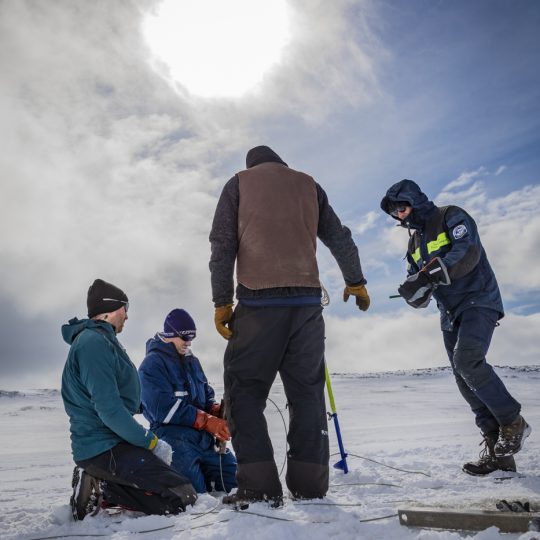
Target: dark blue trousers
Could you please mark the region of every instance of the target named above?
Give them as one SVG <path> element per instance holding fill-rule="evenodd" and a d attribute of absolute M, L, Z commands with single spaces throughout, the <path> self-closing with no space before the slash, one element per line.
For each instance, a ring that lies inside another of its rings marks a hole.
<path fill-rule="evenodd" d="M 510 394 L 501 380 L 486 360 L 486 356 L 498 318 L 498 311 L 484 308 L 471 308 L 464 311 L 455 323 L 452 331 L 443 331 L 444 342 L 458 387 L 462 395 L 468 403 L 475 416 L 476 424 L 484 434 L 497 433 L 500 425 L 510 424 L 520 412 L 521 406 Z"/>
<path fill-rule="evenodd" d="M 229 492 L 233 488 L 237 486 L 236 478 L 237 464 L 235 455 L 228 449 L 225 454 L 218 454 L 213 447 L 203 448 L 199 445 L 187 440 L 175 439 L 165 436 L 164 439 L 173 447 L 173 460 L 171 466 L 179 473 L 189 479 L 197 493 L 211 492 L 212 490 Z"/>

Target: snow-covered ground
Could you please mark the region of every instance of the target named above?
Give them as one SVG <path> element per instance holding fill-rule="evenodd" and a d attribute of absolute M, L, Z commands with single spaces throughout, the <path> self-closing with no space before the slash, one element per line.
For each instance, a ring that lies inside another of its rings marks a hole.
<path fill-rule="evenodd" d="M 183 515 L 171 517 L 98 514 L 81 522 L 72 522 L 68 505 L 72 467 L 67 419 L 57 390 L 0 391 L 0 535 L 1 539 L 75 538 L 79 537 L 177 539 L 314 539 L 405 539 L 440 540 L 466 538 L 489 540 L 501 538 L 527 540 L 540 538 L 540 533 L 502 534 L 493 528 L 477 533 L 408 529 L 400 525 L 395 515 L 398 509 L 408 506 L 440 506 L 466 509 L 474 508 L 495 510 L 495 503 L 500 499 L 530 501 L 533 508 L 540 510 L 540 366 L 524 368 L 500 368 L 498 372 L 523 407 L 523 414 L 534 430 L 517 460 L 520 476 L 502 480 L 509 473 L 495 473 L 485 478 L 471 477 L 461 472 L 461 463 L 477 457 L 480 439 L 467 406 L 458 393 L 449 370 L 440 369 L 366 375 L 340 374 L 331 376 L 350 469 L 347 475 L 332 468 L 330 490 L 325 500 L 297 502 L 286 499 L 284 508 L 272 510 L 262 503 L 251 505 L 248 511 L 238 512 L 221 506 L 218 498 L 208 494 L 201 496 L 196 505 Z M 285 433 L 281 416 L 273 404 L 269 403 L 267 414 L 279 468 L 284 461 Z M 285 399 L 281 385 L 276 384 L 270 397 L 286 416 Z M 331 451 L 338 452 L 334 429 L 330 425 Z M 363 458 L 368 458 L 409 472 L 403 472 Z M 330 462 L 335 463 L 340 456 L 334 455 Z M 392 516 L 382 520 L 368 521 L 384 516 Z"/>

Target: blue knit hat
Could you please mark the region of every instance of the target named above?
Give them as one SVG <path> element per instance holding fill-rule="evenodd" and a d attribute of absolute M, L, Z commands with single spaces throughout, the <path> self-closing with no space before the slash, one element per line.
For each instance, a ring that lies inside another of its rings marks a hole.
<path fill-rule="evenodd" d="M 196 336 L 196 326 L 194 320 L 185 310 L 177 308 L 171 311 L 165 318 L 163 332 L 159 334 L 163 337 L 168 338 L 180 337 L 186 341 L 192 341 Z"/>

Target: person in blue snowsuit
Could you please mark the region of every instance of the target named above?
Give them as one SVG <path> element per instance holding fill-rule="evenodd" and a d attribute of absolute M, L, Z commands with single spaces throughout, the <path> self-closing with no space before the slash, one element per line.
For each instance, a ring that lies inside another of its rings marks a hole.
<path fill-rule="evenodd" d="M 226 446 L 226 441 L 230 439 L 230 433 L 220 404 L 216 402 L 214 390 L 209 384 L 199 360 L 191 353 L 190 345 L 196 334 L 195 322 L 184 309 L 174 309 L 166 317 L 163 330 L 147 341 L 145 358 L 139 368 L 142 396 L 143 413 L 150 424 L 150 428 L 157 436 L 170 444 L 173 449 L 172 467 L 190 480 L 196 491 L 202 493 L 213 490 L 229 492 L 236 484 L 237 461 L 234 455 Z"/>
<path fill-rule="evenodd" d="M 408 262 L 408 278 L 397 290 L 412 308 L 426 307 L 433 295 L 439 308 L 444 343 L 459 390 L 472 409 L 476 422 L 484 437 L 484 447 L 478 462 L 465 463 L 463 471 L 473 475 L 485 475 L 497 470 L 516 470 L 513 455 L 520 450 L 531 429 L 520 413 L 521 406 L 510 394 L 490 364 L 485 360 L 494 330 L 504 313 L 502 301 L 496 278 L 483 248 L 475 221 L 465 210 L 456 206 L 437 207 L 421 190 L 415 182 L 405 179 L 390 187 L 381 202 L 381 209 L 410 231 L 406 257 Z"/>

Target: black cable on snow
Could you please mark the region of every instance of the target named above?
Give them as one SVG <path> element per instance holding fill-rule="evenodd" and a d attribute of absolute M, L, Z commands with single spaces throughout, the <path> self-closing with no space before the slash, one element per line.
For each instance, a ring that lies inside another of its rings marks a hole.
<path fill-rule="evenodd" d="M 258 513 L 247 510 L 239 510 L 238 513 L 242 514 L 246 514 L 258 516 L 281 521 L 292 522 L 304 523 L 319 524 L 326 524 L 337 523 L 337 521 L 319 521 L 301 520 L 295 519 L 283 518 L 276 516 L 272 516 Z M 387 519 L 398 516 L 398 514 L 392 514 L 390 515 L 380 516 L 372 518 L 361 519 L 357 520 L 360 522 L 368 522 L 380 520 Z"/>
<path fill-rule="evenodd" d="M 402 488 L 403 486 L 401 485 L 388 483 L 366 482 L 357 482 L 359 483 L 354 483 L 334 484 L 330 484 L 330 488 L 336 487 L 351 486 L 384 486 L 389 487 Z"/>
<path fill-rule="evenodd" d="M 283 423 L 285 434 L 285 438 L 286 444 L 287 446 L 287 435 L 288 435 L 286 423 L 283 414 L 281 410 L 278 406 L 272 399 L 268 397 L 267 399 L 275 406 L 277 410 L 281 417 Z M 287 451 L 285 451 L 285 454 L 284 461 L 281 468 L 279 475 L 280 478 L 282 474 L 286 464 L 287 456 Z"/>
<path fill-rule="evenodd" d="M 346 453 L 348 457 L 354 457 L 366 460 L 380 465 L 391 469 L 410 474 L 419 474 L 431 478 L 431 475 L 422 471 L 412 471 L 399 468 L 395 467 L 389 465 L 375 460 L 371 458 L 366 457 L 350 453 Z M 332 456 L 340 454 L 339 453 L 335 453 Z"/>
<path fill-rule="evenodd" d="M 247 510 L 234 510 L 236 513 L 256 516 L 279 521 L 315 524 L 326 524 L 337 523 L 334 521 L 317 521 L 311 520 L 293 519 L 269 515 L 251 511 Z M 65 538 L 80 538 L 103 537 L 110 537 L 111 532 L 104 534 L 70 534 L 31 538 L 27 540 L 55 540 Z M 309 505 L 320 506 L 338 506 L 345 507 L 362 506 L 362 503 L 302 503 L 297 506 L 305 506 Z M 175 533 L 185 532 L 190 530 L 212 526 L 218 523 L 224 523 L 231 520 L 227 518 L 226 519 L 216 520 L 210 523 L 174 530 Z M 133 534 L 144 534 L 156 532 L 174 528 L 176 524 L 166 526 L 157 528 L 138 531 L 127 531 Z M 378 517 L 357 520 L 360 522 L 368 522 L 392 518 L 399 514 L 392 514 Z M 197 515 L 192 520 L 214 513 L 220 514 L 216 512 L 214 507 L 211 510 Z M 111 533 L 123 532 L 119 530 Z"/>

